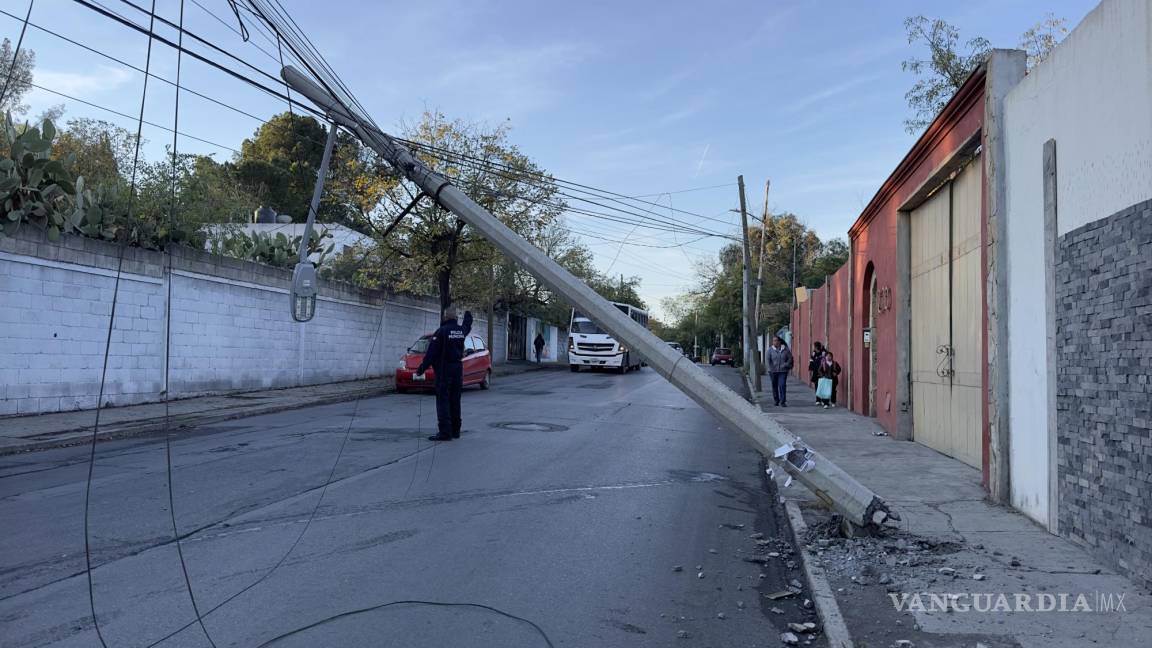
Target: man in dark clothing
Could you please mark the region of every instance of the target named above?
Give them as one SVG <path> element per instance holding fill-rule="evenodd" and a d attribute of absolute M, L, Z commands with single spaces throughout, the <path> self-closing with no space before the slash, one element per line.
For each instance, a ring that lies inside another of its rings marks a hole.
<path fill-rule="evenodd" d="M 780 336 L 775 336 L 766 354 L 766 367 L 771 379 L 774 405 L 787 407 L 787 377 L 793 366 L 793 355 Z"/>
<path fill-rule="evenodd" d="M 461 423 L 461 396 L 463 376 L 463 362 L 465 341 L 471 330 L 473 317 L 470 311 L 465 311 L 462 325 L 457 322 L 456 308 L 450 306 L 445 309 L 441 326 L 432 336 L 423 360 L 416 370 L 416 374 L 422 374 L 431 366 L 435 373 L 435 388 L 437 407 L 438 433 L 428 439 L 434 441 L 448 441 L 460 437 Z"/>
<path fill-rule="evenodd" d="M 545 340 L 541 333 L 538 333 L 534 340 L 533 344 L 535 352 L 535 356 L 537 364 L 540 364 L 542 351 L 546 344 Z"/>

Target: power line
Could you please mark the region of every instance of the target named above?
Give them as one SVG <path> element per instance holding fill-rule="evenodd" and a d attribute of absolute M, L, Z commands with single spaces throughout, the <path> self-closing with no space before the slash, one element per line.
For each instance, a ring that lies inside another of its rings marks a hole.
<path fill-rule="evenodd" d="M 35 4 L 35 0 L 30 0 L 28 7 L 12 58 L 7 76 L 2 89 L 0 89 L 0 102 L 2 102 L 9 88 L 11 82 L 19 66 L 19 57 L 25 34 L 28 26 L 31 13 Z"/>
<path fill-rule="evenodd" d="M 568 186 L 570 190 L 595 196 L 622 204 L 633 209 L 639 209 L 652 213 L 651 211 L 625 202 L 623 199 L 658 207 L 664 207 L 658 203 L 636 199 L 620 193 L 572 181 L 561 179 L 546 173 L 516 169 L 507 165 L 444 149 L 431 145 L 400 138 L 394 138 L 399 142 L 416 147 L 420 147 L 428 152 L 437 151 L 454 156 L 461 159 L 483 164 L 522 174 L 535 176 L 549 181 Z M 672 211 L 731 226 L 731 222 L 685 210 L 673 209 Z M 674 218 L 668 218 L 682 222 Z"/>
<path fill-rule="evenodd" d="M 725 184 L 720 184 L 702 187 L 698 187 L 671 191 L 664 191 L 646 194 L 642 194 L 631 196 L 633 198 L 638 198 L 657 197 L 672 194 L 678 194 L 734 187 L 736 183 L 723 183 Z"/>
<path fill-rule="evenodd" d="M 323 116 L 321 112 L 294 101 L 288 96 L 270 88 L 242 74 L 226 68 L 214 61 L 161 37 L 155 36 L 156 40 L 174 48 L 180 49 L 184 52 L 234 77 L 252 85 L 270 95 L 285 100 L 289 106 L 298 105 L 317 116 Z M 612 196 L 628 197 L 618 193 L 564 180 L 558 180 L 545 174 L 537 173 L 529 173 L 536 177 L 573 186 L 572 190 L 624 205 L 633 209 L 639 209 L 650 214 L 655 214 L 649 210 L 626 203 Z M 115 12 L 88 0 L 73 0 L 79 4 L 99 13 L 137 31 L 144 31 L 143 27 L 127 19 Z M 645 220 L 653 220 L 648 215 L 612 206 L 581 196 L 574 195 L 561 191 L 560 194 L 569 198 Z M 222 49 L 188 30 L 183 30 L 193 39 L 203 43 L 271 79 L 275 78 L 233 54 Z M 663 224 L 692 233 L 730 238 L 729 236 L 705 230 L 689 223 L 674 219 Z M 484 164 L 489 171 L 506 166 L 472 158 L 468 161 L 474 164 Z M 433 150 L 439 147 L 406 140 L 399 140 L 416 147 Z M 236 150 L 203 139 L 193 137 L 196 139 L 227 150 Z M 603 216 L 588 210 L 571 210 L 591 216 Z M 298 58 L 303 58 L 297 50 L 298 46 L 290 41 L 289 48 L 294 50 Z M 126 0 L 121 1 L 141 11 L 148 11 Z M 156 19 L 171 26 L 171 22 L 157 15 Z M 261 121 L 259 117 L 239 111 L 243 114 Z M 459 154 L 452 154 L 461 159 L 472 157 Z M 635 221 L 616 220 L 635 225 Z M 715 218 L 703 217 L 707 219 L 722 222 Z M 682 210 L 675 210 L 686 213 L 693 213 Z M 666 227 L 658 229 L 672 230 Z M 305 62 L 308 67 L 315 67 Z M 79 100 L 83 103 L 92 103 Z"/>
<path fill-rule="evenodd" d="M 410 140 L 399 140 L 440 160 L 458 164 L 468 165 L 516 181 L 532 184 L 524 175 L 541 178 L 551 182 L 563 182 L 545 174 L 521 170 L 433 146 Z M 645 220 L 662 223 L 690 233 L 731 238 L 729 235 L 704 229 L 696 225 L 661 215 L 655 212 L 628 205 L 610 197 L 606 197 L 581 189 L 574 190 L 610 201 L 618 202 L 642 211 L 639 212 L 612 206 L 583 196 L 572 194 L 557 188 L 557 193 L 570 199 L 613 210 Z"/>
<path fill-rule="evenodd" d="M 157 80 L 189 93 L 244 116 L 266 123 L 263 119 L 225 102 L 187 87 L 176 83 L 162 76 L 147 71 L 124 60 L 73 39 L 53 30 L 34 23 L 29 23 L 30 26 L 40 31 L 124 66 L 132 70 L 148 75 Z M 19 20 L 19 18 L 0 8 L 0 14 Z"/>
<path fill-rule="evenodd" d="M 86 100 L 43 86 L 33 83 L 31 86 L 40 90 L 101 110 L 130 119 L 136 119 L 129 114 Z M 238 154 L 240 152 L 234 148 L 182 132 L 177 133 L 184 137 L 226 150 L 234 152 Z M 139 120 L 144 124 L 157 128 L 167 132 L 174 132 L 171 128 L 157 123 L 146 120 Z M 153 77 L 150 73 L 148 76 Z"/>

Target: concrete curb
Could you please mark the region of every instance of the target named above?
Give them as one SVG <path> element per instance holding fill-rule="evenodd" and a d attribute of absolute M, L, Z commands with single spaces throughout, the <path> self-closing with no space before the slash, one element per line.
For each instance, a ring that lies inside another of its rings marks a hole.
<path fill-rule="evenodd" d="M 799 552 L 802 564 L 811 592 L 811 598 L 822 624 L 822 629 L 830 648 L 854 648 L 850 634 L 830 584 L 824 574 L 823 570 L 815 565 L 813 556 L 807 549 L 803 540 L 807 532 L 807 527 L 798 504 L 795 500 L 785 498 L 784 503 L 789 519 L 793 542 Z M 752 387 L 751 375 L 744 374 L 743 378 L 748 400 L 758 405 L 758 398 Z"/>
<path fill-rule="evenodd" d="M 167 421 L 168 429 L 176 431 L 237 419 L 317 406 L 346 402 L 396 393 L 394 386 L 376 386 L 305 398 L 290 402 L 281 402 L 261 405 L 252 403 L 226 410 L 215 410 L 170 416 Z M 52 437 L 34 439 L 27 442 L 0 446 L 0 456 L 4 456 L 69 447 L 90 443 L 92 438 L 90 426 L 56 431 Z M 102 425 L 96 440 L 100 442 L 138 437 L 164 430 L 166 422 L 164 417 L 151 417 L 129 421 Z M 495 377 L 503 377 L 545 370 L 550 366 L 533 365 L 511 368 L 506 365 L 497 365 L 492 372 Z"/>
<path fill-rule="evenodd" d="M 841 613 L 833 591 L 822 569 L 815 566 L 811 553 L 806 549 L 803 538 L 807 531 L 807 527 L 798 504 L 793 500 L 786 500 L 785 505 L 793 534 L 793 539 L 802 559 L 802 563 L 811 591 L 813 603 L 822 622 L 823 631 L 831 648 L 853 648 L 853 643 L 845 621 Z"/>

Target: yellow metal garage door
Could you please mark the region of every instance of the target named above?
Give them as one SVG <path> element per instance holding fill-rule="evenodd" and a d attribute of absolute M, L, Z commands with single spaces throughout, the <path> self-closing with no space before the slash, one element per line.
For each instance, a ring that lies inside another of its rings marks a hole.
<path fill-rule="evenodd" d="M 980 251 L 981 186 L 980 164 L 974 160 L 911 214 L 911 346 L 913 433 L 915 440 L 976 467 L 981 466 L 982 318 Z"/>

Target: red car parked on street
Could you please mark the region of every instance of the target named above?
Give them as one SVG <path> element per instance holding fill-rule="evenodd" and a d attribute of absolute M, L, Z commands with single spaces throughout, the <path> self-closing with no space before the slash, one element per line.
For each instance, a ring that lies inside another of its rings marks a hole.
<path fill-rule="evenodd" d="M 718 364 L 726 364 L 734 367 L 734 359 L 731 352 L 731 349 L 725 348 L 716 348 L 713 353 L 710 360 L 710 364 L 714 366 Z"/>
<path fill-rule="evenodd" d="M 401 393 L 413 390 L 429 389 L 434 389 L 434 370 L 430 367 L 423 376 L 423 380 L 416 378 L 415 371 L 423 360 L 431 338 L 431 334 L 421 337 L 410 347 L 400 361 L 395 373 L 396 390 Z M 465 340 L 465 347 L 463 363 L 463 386 L 477 385 L 482 389 L 489 389 L 491 384 L 492 364 L 491 354 L 481 337 L 470 334 Z"/>

